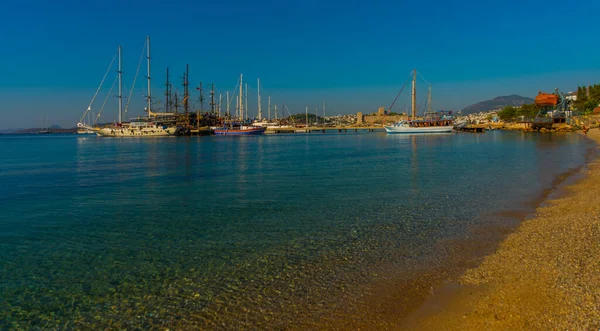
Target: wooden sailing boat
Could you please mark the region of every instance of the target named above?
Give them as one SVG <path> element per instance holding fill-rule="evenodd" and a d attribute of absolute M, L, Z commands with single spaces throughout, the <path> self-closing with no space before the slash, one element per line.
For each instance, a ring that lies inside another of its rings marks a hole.
<path fill-rule="evenodd" d="M 410 120 L 401 121 L 385 127 L 386 133 L 448 133 L 453 131 L 453 120 L 450 113 L 436 112 L 431 112 L 431 90 L 430 88 L 428 99 L 428 105 L 429 109 L 424 118 L 420 119 L 416 118 L 417 105 L 416 98 L 416 84 L 417 72 L 415 68 L 412 73 L 412 112 Z"/>

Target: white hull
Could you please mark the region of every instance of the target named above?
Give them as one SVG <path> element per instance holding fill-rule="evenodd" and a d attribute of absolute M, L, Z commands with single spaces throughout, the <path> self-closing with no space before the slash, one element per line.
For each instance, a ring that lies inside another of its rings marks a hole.
<path fill-rule="evenodd" d="M 77 129 L 77 134 L 96 134 L 96 131 L 95 130 L 83 129 L 79 129 L 78 131 Z"/>
<path fill-rule="evenodd" d="M 405 134 L 416 133 L 449 133 L 453 131 L 453 126 L 441 126 L 419 127 L 414 127 L 401 125 L 399 126 L 385 126 L 386 133 L 401 133 Z"/>
<path fill-rule="evenodd" d="M 98 136 L 109 137 L 147 137 L 166 136 L 170 136 L 175 134 L 176 128 L 172 127 L 165 128 L 167 129 L 161 128 L 103 128 L 95 132 Z"/>

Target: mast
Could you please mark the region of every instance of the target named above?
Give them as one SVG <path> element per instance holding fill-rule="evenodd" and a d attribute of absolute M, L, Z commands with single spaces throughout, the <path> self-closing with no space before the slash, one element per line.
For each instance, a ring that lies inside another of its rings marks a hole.
<path fill-rule="evenodd" d="M 219 94 L 219 99 L 218 112 L 217 117 L 221 117 L 222 105 L 222 93 Z"/>
<path fill-rule="evenodd" d="M 260 80 L 258 77 L 257 81 L 258 97 L 257 95 L 258 101 L 257 111 L 258 113 L 258 120 L 261 121 L 262 119 L 261 99 L 260 94 Z"/>
<path fill-rule="evenodd" d="M 230 103 L 229 92 L 227 89 L 226 94 L 226 113 L 225 115 L 226 117 L 229 116 L 231 117 L 230 110 Z"/>
<path fill-rule="evenodd" d="M 416 106 L 417 108 L 416 101 L 416 77 L 417 73 L 415 68 L 413 71 L 412 90 L 412 120 L 415 120 L 416 118 Z"/>
<path fill-rule="evenodd" d="M 122 121 L 122 52 L 120 44 L 118 47 L 118 58 L 119 56 L 118 63 L 118 70 L 119 90 L 118 98 L 119 100 L 119 107 L 118 105 L 119 110 L 118 119 L 119 125 Z"/>
<path fill-rule="evenodd" d="M 147 36 L 147 75 L 148 73 L 147 80 L 147 94 L 148 92 L 147 100 L 148 118 L 150 118 L 151 112 L 151 97 L 152 99 L 151 92 L 151 81 L 150 70 L 151 66 L 150 47 L 150 38 L 151 37 Z"/>
<path fill-rule="evenodd" d="M 274 108 L 274 116 L 276 121 L 278 120 L 277 113 L 277 106 L 275 103 Z"/>
<path fill-rule="evenodd" d="M 170 94 L 169 73 L 169 69 L 167 66 L 166 71 L 166 81 L 165 104 L 165 112 L 169 112 L 170 102 Z"/>
<path fill-rule="evenodd" d="M 305 123 L 307 129 L 308 127 L 308 106 L 306 106 L 306 118 Z"/>
<path fill-rule="evenodd" d="M 270 122 L 271 118 L 271 99 L 269 95 L 268 97 L 268 119 Z"/>
<path fill-rule="evenodd" d="M 177 115 L 178 111 L 179 104 L 178 101 L 178 96 L 177 92 L 175 92 L 174 97 L 174 102 L 175 112 Z"/>
<path fill-rule="evenodd" d="M 214 98 L 214 82 L 211 86 L 211 93 L 210 91 L 211 101 L 210 103 L 211 107 L 211 114 L 215 114 L 215 106 L 216 104 Z"/>
<path fill-rule="evenodd" d="M 323 119 L 323 126 L 325 126 L 325 100 L 323 100 L 323 106 L 322 104 L 323 109 L 322 107 L 323 113 L 322 117 Z"/>
<path fill-rule="evenodd" d="M 197 127 L 198 129 L 199 127 L 199 123 L 200 119 L 199 112 L 202 113 L 203 113 L 203 100 L 204 102 L 203 93 L 202 82 L 200 82 L 198 90 L 200 91 L 199 99 L 200 103 L 200 112 L 197 107 L 196 115 Z"/>
<path fill-rule="evenodd" d="M 239 115 L 240 119 L 242 119 L 243 113 L 243 74 L 240 74 L 240 82 L 239 89 L 240 89 L 238 105 L 239 105 Z"/>
<path fill-rule="evenodd" d="M 318 107 L 315 107 L 315 112 L 316 118 L 315 116 L 316 123 L 317 128 L 319 124 L 318 117 Z"/>
<path fill-rule="evenodd" d="M 429 86 L 428 99 L 428 113 L 431 113 L 432 111 L 431 98 L 432 100 L 432 88 L 433 87 Z"/>
<path fill-rule="evenodd" d="M 244 119 L 248 118 L 248 104 L 249 106 L 248 99 L 248 85 L 246 82 L 246 92 L 245 96 L 246 100 L 244 101 L 246 101 L 245 105 L 246 103 L 246 108 L 245 115 Z"/>
<path fill-rule="evenodd" d="M 189 64 L 186 64 L 186 71 L 184 74 L 184 79 L 183 83 L 184 89 L 184 99 L 183 101 L 184 105 L 184 109 L 186 116 L 188 115 L 189 111 L 189 87 L 188 89 L 189 83 Z"/>

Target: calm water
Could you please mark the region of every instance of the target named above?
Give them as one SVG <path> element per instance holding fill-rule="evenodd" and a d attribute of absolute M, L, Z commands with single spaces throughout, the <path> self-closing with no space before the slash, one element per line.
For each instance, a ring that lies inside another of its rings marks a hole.
<path fill-rule="evenodd" d="M 483 134 L 407 136 L 366 133 L 291 135 L 252 137 L 200 137 L 121 139 L 53 135 L 41 136 L 0 136 L 0 328 L 134 328 L 187 327 L 235 329 L 303 327 L 360 309 L 365 286 L 411 270 L 434 254 L 436 241 L 462 236 L 472 227 L 502 220 L 495 212 L 506 210 L 531 210 L 530 202 L 551 186 L 557 175 L 581 166 L 592 145 L 580 135 L 525 134 L 518 132 L 490 132 Z"/>

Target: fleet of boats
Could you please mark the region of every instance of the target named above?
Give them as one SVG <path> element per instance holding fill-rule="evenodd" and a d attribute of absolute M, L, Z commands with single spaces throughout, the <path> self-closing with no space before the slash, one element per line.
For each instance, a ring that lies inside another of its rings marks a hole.
<path fill-rule="evenodd" d="M 189 134 L 191 127 L 178 127 L 177 106 L 175 106 L 175 113 L 168 112 L 170 102 L 170 98 L 167 68 L 167 96 L 164 113 L 154 112 L 152 108 L 152 95 L 150 70 L 151 66 L 150 45 L 150 37 L 147 37 L 144 49 L 147 61 L 147 83 L 146 108 L 147 116 L 132 119 L 128 122 L 123 121 L 123 116 L 127 113 L 130 97 L 126 106 L 123 110 L 122 57 L 121 46 L 118 47 L 116 57 L 118 61 L 118 120 L 111 124 L 100 126 L 84 121 L 85 117 L 91 111 L 91 106 L 114 63 L 114 57 L 104 76 L 90 104 L 77 125 L 77 134 L 95 134 L 102 137 L 145 137 L 172 136 L 183 132 Z M 227 92 L 227 111 L 220 125 L 210 127 L 216 136 L 262 135 L 269 128 L 288 128 L 291 126 L 264 120 L 262 116 L 260 92 L 260 80 L 258 80 L 258 121 L 248 121 L 247 110 L 248 100 L 246 84 L 246 98 L 244 103 L 243 75 L 240 75 L 239 84 L 239 93 L 236 99 L 236 112 L 234 117 L 229 111 L 230 98 Z M 437 112 L 431 111 L 431 87 L 429 93 L 428 110 L 423 117 L 417 119 L 416 86 L 417 70 L 412 71 L 412 117 L 384 127 L 387 133 L 447 133 L 452 131 L 454 127 L 451 113 Z M 185 95 L 183 101 L 186 118 L 188 115 L 187 70 L 184 76 Z M 196 111 L 196 127 L 200 126 L 199 112 Z M 214 84 L 211 93 L 211 105 L 214 106 Z M 202 103 L 202 86 L 200 85 L 201 100 Z M 96 120 L 104 107 L 105 101 Z M 269 97 L 269 114 L 271 109 Z"/>
<path fill-rule="evenodd" d="M 254 123 L 250 125 L 244 125 L 242 120 L 244 117 L 244 108 L 243 79 L 243 75 L 240 75 L 239 88 L 239 96 L 237 100 L 239 116 L 238 117 L 237 122 L 230 120 L 224 122 L 222 127 L 213 128 L 214 134 L 218 136 L 235 135 L 260 135 L 264 133 L 267 127 L 260 125 L 254 125 Z M 260 96 L 260 81 L 258 81 L 258 113 L 259 121 L 262 120 Z"/>

